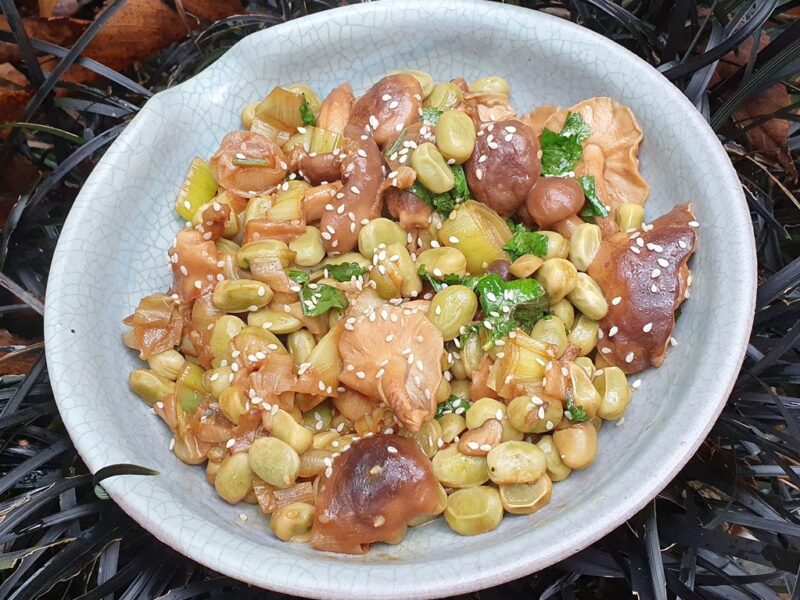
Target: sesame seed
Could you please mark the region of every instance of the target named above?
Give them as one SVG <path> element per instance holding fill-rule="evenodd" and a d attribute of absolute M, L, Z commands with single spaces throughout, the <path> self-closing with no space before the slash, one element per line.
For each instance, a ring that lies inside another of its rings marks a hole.
<path fill-rule="evenodd" d="M 382 95 L 381 99 L 385 102 L 391 100 L 391 95 L 387 93 L 386 93 Z"/>
<path fill-rule="evenodd" d="M 454 244 L 458 244 L 459 242 L 459 238 L 451 235 L 448 239 L 449 242 Z"/>
<path fill-rule="evenodd" d="M 370 476 L 371 475 L 377 475 L 381 473 L 382 469 L 380 465 L 374 465 L 369 471 Z"/>
<path fill-rule="evenodd" d="M 327 467 L 325 470 L 325 474 L 324 472 L 325 477 L 329 478 L 332 476 L 333 472 L 332 467 Z"/>
<path fill-rule="evenodd" d="M 481 445 L 477 442 L 472 441 L 467 443 L 467 447 L 470 449 L 474 450 L 478 450 L 480 446 Z"/>
<path fill-rule="evenodd" d="M 373 523 L 374 527 L 376 528 L 380 527 L 384 525 L 386 521 L 385 517 L 381 516 L 378 516 L 374 518 Z"/>
<path fill-rule="evenodd" d="M 618 331 L 618 327 L 617 326 L 613 326 L 609 329 L 608 336 L 609 338 L 614 336 Z"/>
<path fill-rule="evenodd" d="M 629 352 L 625 357 L 625 362 L 630 364 L 631 363 L 632 363 L 635 357 L 634 353 L 633 352 Z"/>
<path fill-rule="evenodd" d="M 369 121 L 369 125 L 374 129 L 375 129 L 379 126 L 379 122 L 377 118 L 373 115 L 370 115 L 368 121 Z"/>
<path fill-rule="evenodd" d="M 630 250 L 636 254 L 640 254 L 641 252 L 639 248 L 635 246 L 631 246 L 630 249 Z"/>
<path fill-rule="evenodd" d="M 611 349 L 608 347 L 604 347 L 600 349 L 600 352 L 604 354 L 607 354 L 611 352 Z"/>
<path fill-rule="evenodd" d="M 678 243 L 678 244 L 681 249 L 685 249 L 689 246 L 683 240 L 679 240 Z"/>
<path fill-rule="evenodd" d="M 655 279 L 661 275 L 661 270 L 657 268 L 651 272 L 651 278 Z"/>
<path fill-rule="evenodd" d="M 669 266 L 669 262 L 666 259 L 660 258 L 657 261 L 657 262 L 661 267 L 665 268 Z"/>
<path fill-rule="evenodd" d="M 397 454 L 398 452 L 398 450 L 393 446 L 387 446 L 387 452 L 389 452 L 391 454 Z"/>
<path fill-rule="evenodd" d="M 699 222 L 693 220 L 693 221 L 688 222 L 688 226 L 695 228 L 699 227 Z"/>
<path fill-rule="evenodd" d="M 362 380 L 366 378 L 366 374 L 362 371 L 359 371 L 355 373 L 357 378 L 362 379 Z"/>
<path fill-rule="evenodd" d="M 657 285 L 656 284 L 652 284 L 650 289 L 651 293 L 658 293 L 659 289 Z"/>
<path fill-rule="evenodd" d="M 233 438 L 229 439 L 228 439 L 226 443 L 226 448 L 230 448 L 234 446 L 235 444 L 235 439 Z"/>
<path fill-rule="evenodd" d="M 478 168 L 475 169 L 475 175 L 476 177 L 480 182 L 483 178 L 483 173 L 482 169 Z"/>
<path fill-rule="evenodd" d="M 633 389 L 637 389 L 641 386 L 642 380 L 640 379 L 636 379 L 631 385 L 631 386 Z"/>
<path fill-rule="evenodd" d="M 398 132 L 402 131 L 403 127 L 403 124 L 401 123 L 396 124 L 394 130 Z"/>
<path fill-rule="evenodd" d="M 638 236 L 635 240 L 635 242 L 640 248 L 645 246 L 645 244 L 643 238 L 639 237 Z M 648 250 L 652 248 L 649 248 L 650 244 L 648 244 Z"/>
<path fill-rule="evenodd" d="M 202 284 L 201 280 L 195 280 L 194 285 L 195 288 L 200 289 L 202 288 Z"/>
<path fill-rule="evenodd" d="M 653 326 L 653 324 L 652 322 L 648 322 L 642 327 L 643 332 L 648 333 L 652 330 Z"/>
<path fill-rule="evenodd" d="M 394 100 L 389 103 L 388 108 L 393 110 L 399 106 L 399 102 L 395 100 Z"/>
<path fill-rule="evenodd" d="M 611 301 L 612 305 L 619 305 L 622 300 L 622 297 L 620 296 L 616 296 L 618 297 L 614 297 Z"/>

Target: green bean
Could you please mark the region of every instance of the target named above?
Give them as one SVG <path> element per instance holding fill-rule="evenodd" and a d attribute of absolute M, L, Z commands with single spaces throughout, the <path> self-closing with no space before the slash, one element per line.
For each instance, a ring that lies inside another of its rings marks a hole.
<path fill-rule="evenodd" d="M 245 327 L 245 323 L 239 318 L 233 315 L 225 315 L 218 318 L 214 325 L 210 340 L 210 348 L 217 362 L 224 360 L 231 361 L 231 355 L 232 349 L 230 345 L 231 340 Z"/>
<path fill-rule="evenodd" d="M 477 370 L 483 357 L 483 352 L 480 339 L 476 334 L 471 334 L 462 345 L 460 352 L 462 364 L 467 377 L 471 379 L 473 375 Z"/>
<path fill-rule="evenodd" d="M 308 267 L 316 265 L 325 258 L 325 250 L 323 245 L 320 231 L 316 227 L 310 226 L 306 226 L 305 233 L 288 243 L 289 250 L 295 253 L 294 261 L 296 265 Z"/>
<path fill-rule="evenodd" d="M 381 244 L 388 246 L 395 243 L 405 245 L 407 238 L 406 232 L 401 228 L 399 224 L 386 218 L 380 217 L 370 221 L 362 227 L 359 233 L 358 240 L 358 245 L 359 251 L 366 259 L 372 259 L 375 252 Z"/>
<path fill-rule="evenodd" d="M 552 492 L 552 480 L 545 474 L 534 482 L 521 484 L 505 485 L 499 485 L 499 492 L 503 508 L 511 514 L 531 514 L 541 509 L 549 503 Z"/>
<path fill-rule="evenodd" d="M 236 255 L 237 265 L 243 269 L 249 269 L 251 260 L 261 258 L 269 258 L 273 257 L 279 260 L 283 268 L 288 267 L 295 258 L 295 254 L 283 241 L 271 239 L 273 240 L 264 240 L 254 241 L 244 244 L 238 251 Z"/>
<path fill-rule="evenodd" d="M 467 401 L 471 401 L 470 382 L 465 379 L 455 379 L 450 382 L 450 393 L 455 396 Z"/>
<path fill-rule="evenodd" d="M 280 489 L 285 489 L 294 484 L 299 472 L 300 460 L 298 454 L 291 445 L 275 437 L 262 437 L 255 440 L 249 449 L 247 454 L 250 467 L 254 473 L 266 482 Z"/>
<path fill-rule="evenodd" d="M 628 232 L 639 228 L 644 221 L 644 208 L 640 205 L 632 203 L 622 203 L 617 211 L 616 219 L 619 227 L 623 232 Z"/>
<path fill-rule="evenodd" d="M 536 322 L 531 332 L 531 337 L 536 340 L 548 344 L 555 345 L 558 349 L 558 357 L 562 354 L 566 348 L 568 343 L 566 327 L 564 323 L 558 316 L 552 316 L 544 318 Z"/>
<path fill-rule="evenodd" d="M 574 364 L 582 368 L 589 378 L 592 379 L 594 375 L 595 371 L 595 366 L 591 359 L 587 356 L 583 356 L 575 359 Z"/>
<path fill-rule="evenodd" d="M 219 396 L 218 401 L 221 411 L 226 418 L 237 425 L 240 417 L 247 412 L 246 405 L 247 400 L 244 392 L 241 387 L 234 385 L 224 390 Z"/>
<path fill-rule="evenodd" d="M 580 271 L 586 272 L 594 259 L 600 247 L 602 240 L 602 234 L 599 226 L 588 223 L 583 223 L 574 229 L 570 242 L 570 248 L 569 259 L 576 267 Z"/>
<path fill-rule="evenodd" d="M 476 130 L 472 120 L 465 112 L 450 109 L 442 113 L 436 126 L 436 145 L 444 158 L 459 164 L 469 159 L 473 152 L 476 140 Z"/>
<path fill-rule="evenodd" d="M 247 279 L 242 279 L 234 281 L 226 280 L 218 282 L 214 289 L 212 296 L 213 305 L 217 308 L 229 312 L 236 312 L 255 311 L 267 305 L 272 298 L 272 290 L 265 284 L 259 281 Z"/>
<path fill-rule="evenodd" d="M 608 304 L 598 284 L 586 273 L 578 273 L 576 282 L 572 290 L 568 292 L 567 297 L 574 306 L 586 316 L 596 321 L 600 320 L 608 313 Z"/>
<path fill-rule="evenodd" d="M 474 292 L 468 287 L 461 285 L 452 285 L 436 293 L 430 305 L 427 315 L 430 321 L 441 331 L 445 341 L 452 340 L 460 334 L 461 329 L 470 323 L 478 307 L 478 301 Z"/>
<path fill-rule="evenodd" d="M 466 258 L 462 252 L 456 248 L 448 247 L 431 248 L 423 251 L 417 256 L 416 263 L 417 267 L 424 266 L 427 273 L 431 274 L 436 277 L 441 277 L 445 275 L 455 274 L 461 276 L 466 275 Z"/>
<path fill-rule="evenodd" d="M 247 323 L 249 326 L 258 327 L 268 330 L 277 335 L 281 335 L 295 332 L 299 330 L 303 327 L 303 322 L 299 319 L 288 313 L 282 310 L 278 311 L 267 308 L 248 313 L 247 318 Z"/>
<path fill-rule="evenodd" d="M 186 361 L 176 381 L 175 394 L 175 398 L 185 412 L 192 412 L 205 400 L 205 389 L 203 385 L 204 369 L 199 365 Z"/>
<path fill-rule="evenodd" d="M 468 456 L 461 453 L 454 443 L 435 454 L 432 460 L 432 466 L 434 474 L 442 485 L 453 488 L 462 488 L 478 486 L 486 482 L 489 477 L 485 456 Z"/>
<path fill-rule="evenodd" d="M 418 432 L 411 432 L 402 427 L 399 434 L 416 442 L 423 452 L 428 458 L 432 458 L 443 444 L 442 435 L 443 437 L 443 430 L 438 420 L 433 419 L 422 424 Z"/>
<path fill-rule="evenodd" d="M 503 78 L 499 76 L 489 76 L 471 82 L 468 87 L 469 91 L 473 93 L 497 93 L 508 96 L 510 92 L 508 82 Z"/>
<path fill-rule="evenodd" d="M 552 231 L 543 230 L 536 232 L 547 237 L 548 239 L 547 253 L 541 258 L 545 261 L 555 258 L 567 258 L 569 254 L 569 242 L 559 233 Z"/>
<path fill-rule="evenodd" d="M 583 422 L 572 425 L 565 429 L 557 430 L 553 435 L 553 441 L 564 464 L 573 469 L 582 469 L 587 467 L 595 460 L 597 452 L 597 430 L 591 422 Z"/>
<path fill-rule="evenodd" d="M 443 82 L 435 84 L 431 92 L 425 100 L 424 106 L 445 110 L 453 109 L 461 103 L 463 99 L 463 92 L 458 86 L 451 82 Z"/>
<path fill-rule="evenodd" d="M 434 144 L 427 142 L 418 146 L 411 155 L 411 164 L 416 173 L 418 181 L 435 194 L 442 194 L 452 189 L 455 184 L 454 176 L 441 154 Z"/>
<path fill-rule="evenodd" d="M 569 342 L 577 346 L 580 350 L 580 356 L 586 356 L 595 348 L 598 338 L 598 323 L 584 315 L 580 315 L 573 325 L 568 336 Z"/>
<path fill-rule="evenodd" d="M 308 330 L 304 328 L 291 333 L 287 337 L 287 346 L 289 351 L 292 356 L 295 365 L 299 365 L 306 362 L 312 351 L 316 345 L 316 341 L 313 335 Z"/>
<path fill-rule="evenodd" d="M 150 369 L 133 369 L 129 375 L 129 385 L 132 391 L 138 395 L 147 405 L 152 406 L 157 402 L 162 401 L 167 396 L 174 393 L 176 387 L 174 382 Z"/>
<path fill-rule="evenodd" d="M 539 269 L 543 263 L 543 259 L 532 254 L 525 254 L 514 260 L 509 267 L 509 272 L 516 277 L 521 279 L 529 277 Z"/>
<path fill-rule="evenodd" d="M 522 396 L 512 399 L 507 408 L 509 423 L 517 430 L 527 433 L 542 433 L 553 429 L 561 420 L 563 413 L 563 406 L 559 399 L 546 396 Z"/>
<path fill-rule="evenodd" d="M 279 338 L 271 332 L 261 327 L 257 327 L 247 326 L 236 335 L 233 340 L 233 345 L 235 349 L 239 351 L 242 356 L 247 357 L 251 355 L 255 355 L 260 352 L 266 355 L 272 352 L 287 352 Z"/>
<path fill-rule="evenodd" d="M 204 387 L 213 397 L 218 399 L 223 392 L 230 387 L 232 378 L 233 372 L 230 366 L 223 366 L 209 369 L 204 373 L 203 380 Z"/>
<path fill-rule="evenodd" d="M 183 366 L 185 360 L 183 356 L 175 350 L 168 350 L 152 356 L 148 360 L 148 364 L 151 369 L 160 375 L 170 380 L 174 381 L 177 377 Z"/>
<path fill-rule="evenodd" d="M 438 419 L 442 430 L 442 440 L 446 443 L 450 443 L 460 434 L 466 429 L 466 419 L 462 414 L 449 413 L 443 415 Z"/>
<path fill-rule="evenodd" d="M 298 423 L 290 414 L 280 408 L 272 417 L 272 435 L 290 445 L 298 455 L 302 454 L 312 447 L 313 438 L 313 434 L 311 430 Z"/>
<path fill-rule="evenodd" d="M 491 450 L 486 457 L 490 480 L 498 484 L 511 484 L 526 483 L 534 481 L 546 473 L 546 462 L 544 454 L 535 444 L 523 441 L 507 441 L 500 444 Z"/>
<path fill-rule="evenodd" d="M 602 368 L 602 372 L 594 381 L 594 385 L 601 397 L 601 402 L 597 413 L 602 419 L 615 420 L 621 418 L 624 414 L 629 403 L 631 394 L 626 377 L 623 371 L 617 367 L 611 366 Z"/>
<path fill-rule="evenodd" d="M 568 477 L 572 470 L 564 464 L 553 440 L 552 435 L 543 435 L 535 444 L 544 452 L 547 469 L 547 474 L 553 482 L 560 481 Z"/>
<path fill-rule="evenodd" d="M 206 465 L 206 479 L 211 485 L 215 485 L 216 476 L 218 472 L 221 465 L 221 461 L 215 461 L 209 460 Z"/>
<path fill-rule="evenodd" d="M 543 265 L 537 270 L 535 279 L 539 281 L 547 293 L 551 303 L 559 301 L 570 293 L 575 286 L 578 280 L 577 275 L 577 270 L 574 265 L 565 259 L 559 258 L 553 258 L 544 261 Z"/>
<path fill-rule="evenodd" d="M 466 424 L 469 429 L 476 429 L 481 426 L 489 419 L 496 419 L 501 421 L 506 419 L 506 406 L 502 403 L 491 398 L 486 397 L 476 400 L 466 413 Z"/>
<path fill-rule="evenodd" d="M 595 388 L 590 378 L 582 367 L 573 363 L 569 363 L 568 369 L 572 393 L 573 403 L 584 411 L 590 419 L 595 417 L 599 409 L 601 402 L 601 396 Z"/>
<path fill-rule="evenodd" d="M 467 372 L 461 359 L 460 358 L 455 360 L 450 366 L 450 371 L 455 379 L 461 380 L 465 380 L 473 374 Z"/>
<path fill-rule="evenodd" d="M 315 508 L 310 504 L 302 502 L 295 502 L 279 508 L 271 514 L 270 523 L 270 527 L 277 538 L 287 542 L 304 543 L 310 541 L 311 537 L 311 529 L 314 519 Z"/>
<path fill-rule="evenodd" d="M 481 486 L 473 488 L 455 491 L 449 496 L 447 506 L 444 513 L 445 519 L 452 530 L 461 535 L 475 535 L 493 530 L 499 525 L 503 515 L 503 508 L 499 493 L 496 488 L 488 486 Z"/>
<path fill-rule="evenodd" d="M 252 487 L 252 471 L 248 461 L 248 456 L 244 453 L 238 453 L 227 457 L 221 464 L 216 474 L 214 483 L 216 491 L 222 499 L 231 504 L 235 504 L 243 500 L 248 494 Z"/>
<path fill-rule="evenodd" d="M 575 319 L 575 315 L 574 308 L 570 302 L 565 298 L 553 303 L 549 306 L 549 311 L 551 315 L 559 318 L 564 324 L 567 330 L 572 329 Z"/>

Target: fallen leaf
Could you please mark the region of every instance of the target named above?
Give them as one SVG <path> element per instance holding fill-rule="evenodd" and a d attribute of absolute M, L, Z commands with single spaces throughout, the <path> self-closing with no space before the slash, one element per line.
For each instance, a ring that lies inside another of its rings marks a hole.
<path fill-rule="evenodd" d="M 200 19 L 207 21 L 215 21 L 232 15 L 241 13 L 243 9 L 242 3 L 238 0 L 176 0 L 181 1 L 184 10 L 188 15 L 192 15 Z"/>
<path fill-rule="evenodd" d="M 119 9 L 100 30 L 86 49 L 84 55 L 117 70 L 124 70 L 145 57 L 185 37 L 188 33 L 186 27 L 177 14 L 160 0 L 137 0 L 133 2 L 128 2 Z"/>
<path fill-rule="evenodd" d="M 9 352 L 0 352 L 0 375 L 17 375 L 27 373 L 32 367 L 39 357 L 39 352 L 33 351 L 12 355 L 11 357 Z M 19 346 L 24 347 L 29 346 L 36 342 L 11 334 L 8 330 L 0 329 L 0 346 Z"/>
<path fill-rule="evenodd" d="M 14 88 L 14 87 L 22 89 L 28 87 L 28 81 L 26 76 L 9 63 L 2 63 L 0 66 L 0 87 L 5 88 Z"/>
<path fill-rule="evenodd" d="M 89 25 L 90 21 L 63 17 L 49 18 L 32 17 L 23 19 L 23 26 L 29 37 L 52 43 L 64 47 L 70 47 Z M 16 44 L 7 43 L 0 43 L 0 62 L 11 62 L 21 59 Z M 7 20 L 4 16 L 0 18 L 0 30 L 10 31 Z"/>
<path fill-rule="evenodd" d="M 788 147 L 789 127 L 790 123 L 787 119 L 773 118 L 746 130 L 746 138 L 750 144 L 764 155 L 780 164 L 795 181 L 798 176 L 797 168 L 792 158 Z M 733 115 L 734 119 L 741 127 L 746 128 L 759 118 L 772 114 L 790 105 L 791 99 L 784 85 L 776 84 L 751 97 L 740 105 Z M 723 80 L 737 73 L 740 67 L 748 62 L 753 48 L 753 39 L 751 36 L 739 46 L 738 51 L 729 53 L 720 61 L 715 74 L 716 81 Z M 762 31 L 759 41 L 759 52 L 772 40 Z"/>
<path fill-rule="evenodd" d="M 4 123 L 11 122 L 18 120 L 23 113 L 28 102 L 33 95 L 32 91 L 20 89 L 0 88 L 0 122 Z M 3 139 L 9 135 L 10 130 L 7 127 L 0 130 L 0 139 Z"/>

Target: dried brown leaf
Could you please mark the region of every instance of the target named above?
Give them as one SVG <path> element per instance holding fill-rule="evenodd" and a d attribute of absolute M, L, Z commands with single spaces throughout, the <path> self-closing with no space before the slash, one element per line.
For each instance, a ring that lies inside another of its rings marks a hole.
<path fill-rule="evenodd" d="M 65 47 L 70 47 L 87 27 L 90 21 L 63 17 L 53 18 L 44 18 L 34 17 L 23 19 L 23 25 L 29 37 L 45 41 Z M 7 43 L 0 43 L 0 62 L 11 62 L 21 59 L 16 44 Z M 4 16 L 0 16 L 0 30 L 10 31 L 7 20 Z"/>
<path fill-rule="evenodd" d="M 734 113 L 734 119 L 742 128 L 747 128 L 746 137 L 751 146 L 765 156 L 781 165 L 793 179 L 797 180 L 798 172 L 788 149 L 789 121 L 785 119 L 772 118 L 756 126 L 750 127 L 756 120 L 779 111 L 792 103 L 784 84 L 776 84 L 743 102 Z M 737 53 L 731 52 L 720 61 L 716 74 L 717 80 L 727 78 L 735 74 L 741 66 L 748 62 L 753 48 L 753 37 L 740 44 Z M 759 52 L 770 42 L 769 36 L 762 32 L 759 41 Z"/>
<path fill-rule="evenodd" d="M 21 89 L 27 88 L 29 84 L 27 77 L 13 66 L 11 63 L 0 63 L 0 88 Z"/>
<path fill-rule="evenodd" d="M 183 8 L 187 15 L 191 15 L 206 21 L 215 21 L 232 15 L 241 13 L 243 9 L 242 3 L 238 0 L 178 0 L 182 3 Z"/>

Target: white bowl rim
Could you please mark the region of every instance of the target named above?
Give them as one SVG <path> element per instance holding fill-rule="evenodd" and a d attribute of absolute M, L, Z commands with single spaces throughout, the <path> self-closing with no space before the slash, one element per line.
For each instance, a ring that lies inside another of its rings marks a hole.
<path fill-rule="evenodd" d="M 497 585 L 547 567 L 589 546 L 639 511 L 667 485 L 692 456 L 714 424 L 732 390 L 745 355 L 746 343 L 753 322 L 757 278 L 754 240 L 750 252 L 738 257 L 741 272 L 752 274 L 752 285 L 741 290 L 741 296 L 735 300 L 739 312 L 750 315 L 731 323 L 730 339 L 742 342 L 738 358 L 723 366 L 717 376 L 728 383 L 718 394 L 698 406 L 694 429 L 687 429 L 684 443 L 678 444 L 658 471 L 641 480 L 619 504 L 616 514 L 600 516 L 594 527 L 579 528 L 547 553 L 530 556 L 518 551 L 514 559 L 498 564 L 489 564 L 465 577 L 457 577 L 459 556 L 452 557 L 452 569 L 442 569 L 442 579 L 433 583 L 416 579 L 412 569 L 395 579 L 403 582 L 402 590 L 366 585 L 348 592 L 352 598 L 385 600 L 389 598 L 417 599 L 457 595 Z M 617 59 L 652 81 L 653 89 L 658 89 L 665 102 L 681 108 L 695 129 L 699 145 L 717 150 L 703 158 L 714 163 L 721 195 L 739 204 L 738 210 L 731 210 L 730 229 L 736 231 L 750 227 L 749 215 L 738 177 L 714 132 L 685 96 L 655 69 L 630 51 L 599 34 L 557 17 L 522 7 L 491 3 L 495 11 L 506 11 L 509 16 L 540 20 L 549 27 L 568 31 L 569 35 L 593 44 L 611 60 Z M 115 477 L 103 482 L 103 487 L 123 510 L 158 539 L 200 563 L 250 584 L 289 594 L 328 599 L 342 597 L 322 579 L 293 577 L 291 570 L 275 570 L 265 577 L 256 573 L 242 574 L 231 559 L 224 556 L 215 561 L 198 551 L 186 551 L 178 524 L 157 517 L 143 508 L 145 503 L 134 494 L 123 495 Z M 374 11 L 414 8 L 431 10 L 429 0 L 383 0 L 332 9 L 274 26 L 247 36 L 234 46 L 241 49 L 284 28 L 312 29 L 330 19 L 344 15 L 368 14 Z M 229 51 L 201 73 L 183 83 L 154 95 L 125 129 L 118 139 L 133 139 L 138 128 L 161 99 L 212 75 L 231 56 Z M 51 342 L 58 334 L 55 326 L 59 309 L 57 304 L 46 303 L 45 336 L 47 362 L 56 371 L 61 362 L 54 353 Z M 61 237 L 62 241 L 69 238 L 91 210 L 90 199 L 79 194 L 67 218 Z M 72 441 L 92 474 L 107 465 L 79 435 Z M 71 415 L 57 399 L 68 395 L 68 377 L 51 377 L 55 397 L 67 430 L 78 415 Z M 480 0 L 437 0 L 436 9 L 453 10 L 490 3 Z M 70 260 L 63 243 L 58 243 L 50 270 L 56 271 Z M 106 167 L 104 157 L 89 178 L 99 177 Z M 396 565 L 392 567 L 400 573 L 405 565 Z"/>

